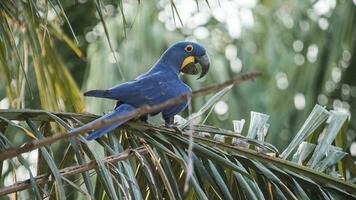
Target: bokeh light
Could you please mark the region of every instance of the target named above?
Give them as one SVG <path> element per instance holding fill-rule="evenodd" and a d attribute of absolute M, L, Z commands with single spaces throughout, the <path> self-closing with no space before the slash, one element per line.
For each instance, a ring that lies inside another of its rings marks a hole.
<path fill-rule="evenodd" d="M 306 102 L 304 94 L 300 93 L 297 93 L 294 97 L 294 105 L 297 110 L 303 110 L 305 108 Z"/>

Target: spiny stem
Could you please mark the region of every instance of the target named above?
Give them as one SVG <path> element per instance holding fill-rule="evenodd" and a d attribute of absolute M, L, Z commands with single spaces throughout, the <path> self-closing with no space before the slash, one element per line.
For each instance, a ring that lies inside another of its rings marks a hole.
<path fill-rule="evenodd" d="M 0 155 L 0 161 L 14 157 L 18 155 L 41 147 L 47 145 L 51 144 L 57 141 L 74 137 L 92 130 L 95 130 L 107 126 L 111 125 L 120 121 L 130 119 L 141 116 L 146 114 L 158 112 L 165 108 L 175 105 L 177 105 L 186 100 L 190 98 L 201 96 L 205 96 L 216 92 L 226 87 L 231 85 L 235 85 L 247 80 L 250 80 L 261 75 L 263 73 L 256 71 L 248 72 L 231 79 L 220 84 L 213 85 L 193 92 L 191 94 L 187 93 L 175 98 L 166 101 L 160 104 L 155 105 L 151 106 L 145 105 L 140 107 L 134 111 L 127 114 L 128 115 L 121 116 L 111 119 L 104 119 L 95 123 L 83 126 L 79 128 L 72 131 L 66 132 L 62 134 L 58 134 L 38 140 L 33 140 L 24 144 L 18 148 L 10 148 L 4 151 Z"/>
<path fill-rule="evenodd" d="M 98 165 L 96 161 L 92 161 L 83 165 L 67 167 L 60 170 L 60 175 L 64 177 L 72 176 L 78 174 L 94 169 L 98 167 Z M 144 147 L 138 147 L 140 148 L 133 149 L 129 149 L 119 154 L 106 157 L 103 160 L 104 163 L 113 163 L 119 161 L 125 160 L 134 155 L 134 151 L 136 154 L 138 153 L 142 155 L 147 153 L 147 149 Z M 13 185 L 1 188 L 0 189 L 0 196 L 24 190 L 32 187 L 30 180 L 24 180 L 26 181 L 19 182 Z M 51 175 L 49 174 L 44 174 L 34 177 L 35 180 L 38 185 L 42 185 L 48 183 L 50 180 L 49 176 Z"/>

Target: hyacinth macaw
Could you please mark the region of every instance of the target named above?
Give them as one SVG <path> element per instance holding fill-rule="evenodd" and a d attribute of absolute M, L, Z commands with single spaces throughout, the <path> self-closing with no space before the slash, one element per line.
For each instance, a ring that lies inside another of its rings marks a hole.
<path fill-rule="evenodd" d="M 103 119 L 113 119 L 131 112 L 137 108 L 144 105 L 156 105 L 173 98 L 178 97 L 187 93 L 191 93 L 191 88 L 182 81 L 179 76 L 180 72 L 187 74 L 196 75 L 201 71 L 199 78 L 203 77 L 209 71 L 209 59 L 205 49 L 202 46 L 195 42 L 183 41 L 174 44 L 166 50 L 160 58 L 149 71 L 128 82 L 120 84 L 111 88 L 104 90 L 92 90 L 84 93 L 84 96 L 96 97 L 117 100 L 117 104 L 113 112 L 107 114 L 89 123 L 91 124 Z M 160 111 L 167 127 L 174 124 L 174 116 L 188 106 L 186 101 L 177 105 L 168 107 Z M 93 140 L 118 127 L 130 119 L 118 122 L 112 125 L 91 132 L 87 138 L 89 140 Z M 145 116 L 141 116 L 140 118 L 145 121 L 147 120 L 147 115 Z M 197 68 L 196 63 L 200 63 L 201 69 Z M 159 113 L 149 114 L 151 115 L 155 115 Z"/>

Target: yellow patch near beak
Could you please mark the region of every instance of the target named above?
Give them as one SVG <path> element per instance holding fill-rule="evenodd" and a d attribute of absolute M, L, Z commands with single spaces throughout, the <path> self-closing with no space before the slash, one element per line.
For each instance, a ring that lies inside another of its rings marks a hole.
<path fill-rule="evenodd" d="M 189 56 L 185 58 L 181 66 L 181 70 L 182 69 L 190 63 L 194 63 L 195 61 L 195 57 L 193 56 Z"/>

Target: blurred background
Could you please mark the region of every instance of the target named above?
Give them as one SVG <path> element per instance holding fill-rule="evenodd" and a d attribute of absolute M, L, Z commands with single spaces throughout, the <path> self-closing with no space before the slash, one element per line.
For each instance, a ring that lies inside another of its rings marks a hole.
<path fill-rule="evenodd" d="M 212 63 L 209 75 L 197 82 L 196 77 L 181 76 L 194 90 L 230 79 L 241 72 L 256 69 L 263 72 L 263 76 L 252 82 L 247 82 L 235 87 L 216 104 L 206 123 L 227 129 L 232 129 L 232 120 L 241 119 L 250 120 L 250 110 L 270 114 L 270 127 L 267 141 L 282 149 L 287 145 L 302 125 L 316 103 L 322 105 L 329 109 L 342 110 L 351 114 L 347 137 L 347 148 L 354 157 L 356 153 L 355 130 L 356 94 L 356 0 L 303 0 L 299 1 L 283 0 L 207 0 L 111 1 L 63 0 L 61 1 L 21 1 L 1 2 L 0 49 L 0 109 L 19 108 L 44 109 L 54 111 L 87 112 L 99 114 L 112 110 L 115 102 L 101 99 L 83 98 L 82 92 L 93 89 L 104 89 L 136 77 L 150 68 L 166 48 L 176 41 L 185 40 L 199 41 L 208 51 Z M 197 111 L 209 97 L 200 97 L 193 100 L 193 110 Z M 187 117 L 187 111 L 181 115 Z"/>

